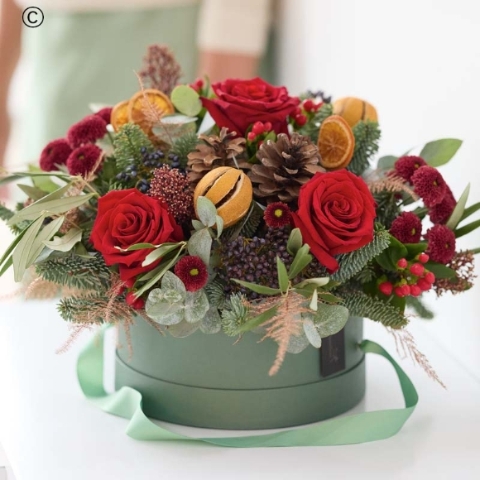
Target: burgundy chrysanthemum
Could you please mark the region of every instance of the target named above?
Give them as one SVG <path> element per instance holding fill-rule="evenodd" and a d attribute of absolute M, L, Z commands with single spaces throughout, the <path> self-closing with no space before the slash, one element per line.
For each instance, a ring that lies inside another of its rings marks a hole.
<path fill-rule="evenodd" d="M 208 280 L 208 273 L 207 268 L 203 261 L 197 256 L 185 256 L 175 265 L 174 272 L 182 281 L 185 285 L 187 291 L 194 292 L 204 287 Z"/>
<path fill-rule="evenodd" d="M 268 205 L 264 213 L 264 218 L 266 223 L 268 227 L 275 228 L 280 228 L 285 226 L 291 224 L 291 212 L 287 204 L 280 202 L 275 202 Z"/>
<path fill-rule="evenodd" d="M 71 175 L 81 175 L 85 177 L 94 169 L 102 154 L 102 150 L 94 144 L 88 144 L 77 148 L 69 156 L 66 164 L 68 171 Z"/>
<path fill-rule="evenodd" d="M 444 264 L 449 263 L 453 258 L 455 254 L 456 240 L 453 231 L 444 225 L 435 225 L 428 230 L 425 236 L 428 241 L 428 246 L 426 252 L 429 255 L 431 260 Z"/>
<path fill-rule="evenodd" d="M 73 149 L 85 144 L 92 143 L 104 136 L 107 132 L 106 128 L 107 124 L 99 115 L 89 115 L 70 127 L 67 133 L 67 138 L 68 142 Z"/>
<path fill-rule="evenodd" d="M 412 212 L 403 212 L 400 216 L 395 219 L 392 224 L 390 230 L 390 234 L 403 243 L 417 243 L 420 241 L 422 230 L 422 226 L 420 218 Z"/>
<path fill-rule="evenodd" d="M 43 150 L 40 157 L 40 168 L 44 171 L 51 171 L 56 170 L 58 165 L 64 165 L 72 151 L 72 150 L 68 143 L 65 139 L 57 139 L 49 142 Z"/>
<path fill-rule="evenodd" d="M 411 181 L 414 186 L 414 190 L 422 199 L 425 205 L 430 208 L 442 202 L 446 194 L 447 186 L 442 176 L 438 170 L 430 166 L 422 166 L 412 176 Z"/>
<path fill-rule="evenodd" d="M 107 125 L 111 123 L 111 117 L 112 107 L 105 107 L 103 108 L 94 114 L 97 116 L 98 116 L 104 120 Z"/>
<path fill-rule="evenodd" d="M 156 168 L 153 173 L 153 177 L 150 183 L 149 195 L 164 202 L 168 210 L 174 217 L 178 223 L 184 223 L 194 218 L 193 195 L 190 187 L 190 183 L 187 176 L 178 170 L 167 165 L 164 165 L 160 168 Z"/>
<path fill-rule="evenodd" d="M 456 201 L 450 188 L 447 185 L 447 190 L 444 199 L 439 203 L 431 208 L 428 213 L 433 224 L 444 224 L 447 222 L 454 210 L 456 205 Z"/>
<path fill-rule="evenodd" d="M 425 161 L 421 157 L 417 156 L 410 155 L 401 157 L 395 162 L 394 168 L 397 175 L 405 180 L 405 181 L 410 182 L 413 175 L 420 167 L 427 165 Z"/>

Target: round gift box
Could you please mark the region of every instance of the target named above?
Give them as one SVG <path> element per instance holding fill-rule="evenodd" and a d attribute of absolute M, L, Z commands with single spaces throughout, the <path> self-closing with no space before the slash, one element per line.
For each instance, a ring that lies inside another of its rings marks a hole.
<path fill-rule="evenodd" d="M 316 422 L 341 414 L 352 408 L 362 400 L 365 392 L 365 366 L 364 355 L 358 346 L 363 338 L 363 319 L 351 317 L 345 327 L 345 370 L 326 377 L 321 376 L 321 352 L 311 346 L 299 354 L 288 354 L 279 372 L 273 376 L 267 375 L 275 357 L 278 345 L 269 339 L 259 343 L 261 336 L 253 333 L 246 334 L 235 344 L 236 339 L 220 333 L 211 335 L 198 331 L 186 338 L 175 338 L 167 334 L 163 336 L 144 320 L 139 319 L 131 329 L 131 343 L 133 355 L 129 355 L 125 333 L 120 329 L 120 344 L 122 348 L 117 349 L 115 382 L 117 389 L 126 386 L 133 387 L 143 395 L 143 410 L 147 416 L 172 423 L 200 427 L 220 429 L 260 429 L 279 428 Z"/>

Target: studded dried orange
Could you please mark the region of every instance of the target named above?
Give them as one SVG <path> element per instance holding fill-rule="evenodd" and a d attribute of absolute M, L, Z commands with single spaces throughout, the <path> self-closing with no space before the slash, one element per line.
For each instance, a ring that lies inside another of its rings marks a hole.
<path fill-rule="evenodd" d="M 325 120 L 322 124 L 319 132 L 318 143 L 319 152 L 321 157 L 320 164 L 325 168 L 331 170 L 345 168 L 350 162 L 353 155 L 355 144 L 355 139 L 351 128 L 347 122 L 341 117 L 337 115 L 332 115 Z"/>

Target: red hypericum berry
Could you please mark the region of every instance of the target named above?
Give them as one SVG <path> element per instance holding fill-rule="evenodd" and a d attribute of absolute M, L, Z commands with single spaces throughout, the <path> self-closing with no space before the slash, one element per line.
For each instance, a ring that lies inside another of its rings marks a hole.
<path fill-rule="evenodd" d="M 427 291 L 431 289 L 432 285 L 433 284 L 429 283 L 426 279 L 422 278 L 420 278 L 417 282 L 417 286 L 423 291 Z"/>
<path fill-rule="evenodd" d="M 404 258 L 402 258 L 398 260 L 397 265 L 400 269 L 403 269 L 407 267 L 408 263 L 406 259 Z"/>
<path fill-rule="evenodd" d="M 314 110 L 317 111 L 322 107 L 323 103 L 324 102 L 320 102 L 316 104 L 315 103 Z"/>
<path fill-rule="evenodd" d="M 303 104 L 303 108 L 304 106 L 305 111 L 310 112 L 314 110 L 315 106 L 314 102 L 310 99 L 307 99 Z"/>
<path fill-rule="evenodd" d="M 265 131 L 265 127 L 263 123 L 259 121 L 256 121 L 252 128 L 252 132 L 256 135 L 260 135 L 264 133 Z"/>
<path fill-rule="evenodd" d="M 294 118 L 298 115 L 302 113 L 302 111 L 300 107 L 296 107 L 291 115 L 292 118 Z"/>
<path fill-rule="evenodd" d="M 395 295 L 398 297 L 402 298 L 405 297 L 405 292 L 403 288 L 403 286 L 396 286 L 393 290 Z"/>
<path fill-rule="evenodd" d="M 405 297 L 406 296 L 410 295 L 411 291 L 411 289 L 410 285 L 406 284 L 405 283 L 402 287 Z"/>
<path fill-rule="evenodd" d="M 436 278 L 433 272 L 427 272 L 423 278 L 430 284 L 433 284 L 435 282 Z"/>
<path fill-rule="evenodd" d="M 133 292 L 129 292 L 126 296 L 125 300 L 127 304 L 131 306 L 134 310 L 139 310 L 143 309 L 145 305 L 145 301 L 141 297 L 137 298 L 135 297 L 135 293 Z"/>
<path fill-rule="evenodd" d="M 257 136 L 252 130 L 251 132 L 249 132 L 247 136 L 248 140 L 252 142 L 255 141 L 255 140 Z"/>
<path fill-rule="evenodd" d="M 297 125 L 302 126 L 307 122 L 307 118 L 305 115 L 301 114 L 295 116 L 295 121 Z"/>
<path fill-rule="evenodd" d="M 411 296 L 416 297 L 420 296 L 422 292 L 421 288 L 417 285 L 411 285 L 410 288 L 410 295 L 413 295 Z"/>
<path fill-rule="evenodd" d="M 272 126 L 271 122 L 267 122 L 264 124 L 265 130 L 265 132 L 268 132 L 272 130 Z"/>
<path fill-rule="evenodd" d="M 425 268 L 422 264 L 418 263 L 413 263 L 415 264 L 411 265 L 410 270 L 411 273 L 416 276 L 422 276 L 425 270 Z"/>
<path fill-rule="evenodd" d="M 420 255 L 419 253 L 418 260 L 422 263 L 427 263 L 429 260 L 429 255 L 428 255 L 425 253 L 421 253 Z"/>
<path fill-rule="evenodd" d="M 378 287 L 380 292 L 384 294 L 385 295 L 389 296 L 391 295 L 393 290 L 393 286 L 391 282 L 387 281 L 386 281 L 378 285 Z"/>

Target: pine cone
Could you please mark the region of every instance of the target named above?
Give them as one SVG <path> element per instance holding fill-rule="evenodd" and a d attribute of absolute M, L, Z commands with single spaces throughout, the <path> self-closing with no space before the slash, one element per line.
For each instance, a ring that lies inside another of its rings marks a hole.
<path fill-rule="evenodd" d="M 253 165 L 249 176 L 254 185 L 254 193 L 259 197 L 266 198 L 268 203 L 279 201 L 290 203 L 297 200 L 301 186 L 307 182 L 315 173 L 327 171 L 319 165 L 320 157 L 317 146 L 307 137 L 293 132 L 290 139 L 286 134 L 279 134 L 276 142 L 268 141 L 262 144 L 257 154 L 261 164 Z"/>
<path fill-rule="evenodd" d="M 189 181 L 194 185 L 207 173 L 212 169 L 223 166 L 237 167 L 246 170 L 250 169 L 250 165 L 245 160 L 240 158 L 244 151 L 245 138 L 232 138 L 235 134 L 235 132 L 228 133 L 228 128 L 222 128 L 219 135 L 200 135 L 198 138 L 206 143 L 197 146 L 196 150 L 188 154 Z"/>

